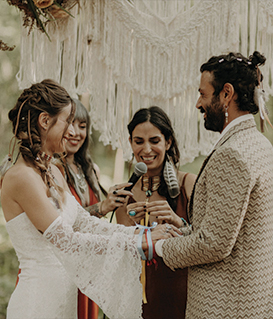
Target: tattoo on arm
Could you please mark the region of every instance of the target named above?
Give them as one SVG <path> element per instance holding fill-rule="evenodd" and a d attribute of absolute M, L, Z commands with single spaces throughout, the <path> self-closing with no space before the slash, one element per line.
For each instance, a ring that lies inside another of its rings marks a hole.
<path fill-rule="evenodd" d="M 97 203 L 91 206 L 85 207 L 85 211 L 86 209 L 92 217 L 93 216 L 100 218 L 104 216 L 103 215 L 100 211 L 100 203 Z"/>

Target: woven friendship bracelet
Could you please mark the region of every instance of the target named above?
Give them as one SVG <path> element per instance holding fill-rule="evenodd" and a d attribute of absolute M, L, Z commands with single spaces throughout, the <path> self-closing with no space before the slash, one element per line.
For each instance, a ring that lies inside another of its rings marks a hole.
<path fill-rule="evenodd" d="M 145 236 L 148 247 L 148 258 L 149 262 L 153 257 L 154 253 L 154 247 L 151 236 L 151 229 L 155 228 L 158 225 L 156 224 L 158 223 L 154 222 L 151 227 L 135 224 L 140 228 L 140 232 L 138 236 L 137 244 L 137 248 L 141 256 L 142 260 L 147 260 L 142 248 L 142 237 L 145 231 Z"/>

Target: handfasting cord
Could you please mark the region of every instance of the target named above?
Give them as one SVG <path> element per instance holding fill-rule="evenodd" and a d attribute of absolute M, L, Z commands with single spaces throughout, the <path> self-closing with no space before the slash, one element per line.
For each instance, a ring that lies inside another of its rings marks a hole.
<path fill-rule="evenodd" d="M 142 248 L 142 238 L 144 232 L 148 248 L 148 261 L 150 261 L 153 259 L 154 255 L 154 248 L 153 242 L 151 236 L 151 230 L 157 226 L 157 223 L 155 222 L 154 221 L 150 227 L 137 224 L 136 224 L 139 229 L 140 227 L 140 232 L 138 236 L 137 244 L 137 248 L 141 256 L 142 260 L 147 260 Z"/>

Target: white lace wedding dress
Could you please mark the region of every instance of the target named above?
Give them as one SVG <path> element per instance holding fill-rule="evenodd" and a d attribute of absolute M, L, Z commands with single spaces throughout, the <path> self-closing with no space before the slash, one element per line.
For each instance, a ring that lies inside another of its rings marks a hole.
<path fill-rule="evenodd" d="M 17 254 L 20 264 L 21 273 L 19 277 L 19 282 L 12 295 L 7 310 L 7 319 L 77 319 L 77 286 L 85 294 L 99 305 L 107 316 L 112 319 L 141 319 L 142 288 L 139 279 L 141 271 L 141 262 L 136 246 L 136 237 L 133 233 L 135 228 L 118 225 L 114 225 L 89 215 L 77 202 L 72 195 L 67 194 L 65 203 L 60 211 L 60 215 L 48 228 L 42 236 L 24 213 L 9 221 L 6 225 L 9 235 Z"/>

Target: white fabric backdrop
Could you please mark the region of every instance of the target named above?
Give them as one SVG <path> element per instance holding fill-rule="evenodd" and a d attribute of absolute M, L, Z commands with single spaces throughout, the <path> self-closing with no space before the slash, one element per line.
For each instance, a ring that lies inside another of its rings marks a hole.
<path fill-rule="evenodd" d="M 215 133 L 207 132 L 203 127 L 203 121 L 195 108 L 197 98 L 201 64 L 207 61 L 211 56 L 234 51 L 238 51 L 247 56 L 258 50 L 267 56 L 266 64 L 262 69 L 265 78 L 264 85 L 267 94 L 272 93 L 273 61 L 272 55 L 273 43 L 273 0 L 116 0 L 80 0 L 80 6 L 72 9 L 75 19 L 71 18 L 46 26 L 52 42 L 43 34 L 36 30 L 27 35 L 28 30 L 22 28 L 21 59 L 20 70 L 18 74 L 18 80 L 20 88 L 28 87 L 33 83 L 50 77 L 62 84 L 72 96 L 88 92 L 90 96 L 92 126 L 101 132 L 102 143 L 123 149 L 125 158 L 129 158 L 131 153 L 128 141 L 127 125 L 135 111 L 140 108 L 155 105 L 162 107 L 170 116 L 179 142 L 182 164 L 190 161 L 200 154 L 206 154 L 217 137 Z"/>

